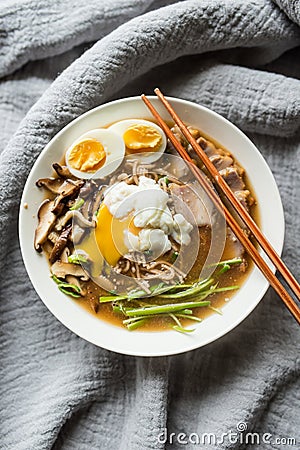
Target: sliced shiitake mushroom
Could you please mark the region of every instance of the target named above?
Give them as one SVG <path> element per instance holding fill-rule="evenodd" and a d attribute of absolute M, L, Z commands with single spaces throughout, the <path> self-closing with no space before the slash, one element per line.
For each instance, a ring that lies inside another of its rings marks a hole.
<path fill-rule="evenodd" d="M 67 166 L 61 166 L 61 165 L 57 163 L 53 163 L 52 166 L 55 171 L 59 177 L 64 178 L 74 179 L 75 177 L 72 175 Z"/>
<path fill-rule="evenodd" d="M 54 275 L 58 278 L 60 278 L 64 279 L 68 276 L 72 276 L 77 277 L 83 281 L 87 281 L 89 279 L 89 275 L 87 273 L 82 267 L 81 265 L 77 264 L 68 263 L 60 261 L 56 261 L 51 267 L 51 273 Z"/>
<path fill-rule="evenodd" d="M 78 293 L 83 297 L 85 296 L 87 292 L 85 287 L 81 284 L 85 283 L 84 281 L 82 282 L 76 277 L 71 275 L 67 275 L 69 276 L 66 276 L 66 282 L 72 285 L 74 285 L 79 289 Z"/>
<path fill-rule="evenodd" d="M 49 233 L 48 238 L 48 240 L 53 244 L 55 244 L 59 237 L 59 233 L 58 233 L 54 230 L 53 230 Z"/>
<path fill-rule="evenodd" d="M 43 187 L 47 189 L 49 191 L 55 194 L 57 194 L 61 193 L 62 185 L 63 187 L 64 180 L 60 178 L 55 178 L 51 177 L 49 178 L 40 178 L 40 179 L 36 181 L 36 186 L 40 188 Z"/>
<path fill-rule="evenodd" d="M 63 216 L 59 219 L 59 224 L 57 224 L 56 229 L 59 231 L 71 220 L 77 225 L 81 227 L 82 228 L 95 228 L 96 224 L 95 220 L 91 221 L 90 221 L 85 218 L 80 211 L 76 210 L 72 211 L 69 211 Z"/>
<path fill-rule="evenodd" d="M 40 252 L 42 251 L 42 246 L 46 241 L 51 230 L 55 223 L 56 219 L 56 215 L 52 212 L 54 202 L 47 199 L 42 202 L 39 208 L 37 216 L 38 216 L 38 225 L 35 232 L 34 246 L 37 251 Z"/>
<path fill-rule="evenodd" d="M 73 197 L 78 193 L 79 189 L 83 186 L 84 182 L 85 181 L 79 180 L 75 181 L 69 180 L 65 180 L 61 187 L 61 189 L 59 195 L 55 198 L 54 202 L 53 211 L 56 215 L 61 213 L 66 200 L 71 197 Z"/>
<path fill-rule="evenodd" d="M 66 246 L 72 231 L 72 227 L 71 224 L 64 228 L 60 235 L 56 241 L 52 250 L 50 254 L 49 259 L 50 263 L 54 263 L 59 258 Z"/>

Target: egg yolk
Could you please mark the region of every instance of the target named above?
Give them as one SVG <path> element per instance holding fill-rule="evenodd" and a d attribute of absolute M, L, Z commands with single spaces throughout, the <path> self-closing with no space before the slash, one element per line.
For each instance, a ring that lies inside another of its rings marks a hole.
<path fill-rule="evenodd" d="M 154 152 L 158 150 L 162 142 L 162 138 L 159 132 L 153 127 L 145 125 L 133 125 L 126 130 L 123 136 L 123 139 L 127 148 L 127 153 L 150 152 Z"/>
<path fill-rule="evenodd" d="M 111 266 L 115 266 L 121 257 L 122 256 L 127 253 L 128 249 L 124 242 L 124 231 L 127 230 L 136 235 L 139 233 L 140 229 L 133 224 L 132 216 L 124 219 L 116 219 L 110 212 L 106 205 L 102 203 L 97 216 L 97 226 L 95 232 L 96 239 L 99 250 L 104 258 Z"/>
<path fill-rule="evenodd" d="M 94 172 L 102 167 L 105 162 L 106 158 L 106 154 L 103 146 L 98 140 L 94 139 L 87 139 L 75 145 L 71 150 L 68 157 L 68 161 L 71 167 L 78 170 L 85 172 Z"/>

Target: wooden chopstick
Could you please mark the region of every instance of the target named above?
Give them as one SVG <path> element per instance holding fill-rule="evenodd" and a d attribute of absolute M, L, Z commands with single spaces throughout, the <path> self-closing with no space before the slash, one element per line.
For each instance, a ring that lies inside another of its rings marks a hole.
<path fill-rule="evenodd" d="M 190 168 L 201 185 L 210 197 L 216 206 L 224 215 L 227 223 L 253 260 L 257 266 L 283 301 L 296 320 L 300 325 L 300 309 L 288 293 L 259 253 L 254 245 L 249 238 L 243 231 L 237 222 L 207 181 L 199 168 L 195 164 L 187 152 L 177 139 L 148 98 L 142 94 L 142 99 L 175 148 L 183 159 L 190 163 Z M 176 114 L 171 106 L 157 88 L 155 92 L 166 107 L 175 122 L 181 128 L 186 130 L 184 135 L 189 142 L 193 147 L 195 151 L 198 146 L 197 142 L 193 139 L 188 130 Z M 218 185 L 221 178 L 218 172 L 218 176 L 214 177 Z M 295 291 L 300 292 L 299 286 L 295 279 L 297 289 Z M 203 153 L 199 152 L 199 156 L 202 160 Z M 231 193 L 232 192 L 227 183 L 225 183 Z M 195 141 L 195 148 L 191 143 Z M 204 157 L 208 159 L 204 152 Z M 265 241 L 268 242 L 266 238 L 264 237 Z M 284 275 L 287 272 L 283 271 Z M 244 222 L 246 223 L 247 217 Z M 265 251 L 268 256 L 267 250 Z"/>
<path fill-rule="evenodd" d="M 156 94 L 168 111 L 176 124 L 177 124 L 183 134 L 207 169 L 211 176 L 216 182 L 217 185 L 229 201 L 232 206 L 249 229 L 261 247 L 283 277 L 288 285 L 293 291 L 300 301 L 300 286 L 295 278 L 286 266 L 270 243 L 263 234 L 251 216 L 237 199 L 229 186 L 223 178 L 200 146 L 193 137 L 185 125 L 168 102 L 159 89 L 155 89 Z"/>

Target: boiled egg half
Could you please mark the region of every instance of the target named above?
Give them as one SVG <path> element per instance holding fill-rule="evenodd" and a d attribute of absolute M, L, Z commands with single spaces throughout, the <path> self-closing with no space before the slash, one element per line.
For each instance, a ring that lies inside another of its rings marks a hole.
<path fill-rule="evenodd" d="M 102 128 L 100 129 L 94 129 L 87 132 L 80 136 L 67 150 L 65 156 L 66 164 L 70 172 L 75 176 L 82 179 L 97 178 L 95 179 L 103 178 L 116 170 L 122 162 L 125 152 L 125 143 L 118 133 L 116 133 L 112 130 Z"/>
<path fill-rule="evenodd" d="M 124 142 L 128 159 L 138 159 L 146 163 L 150 163 L 159 159 L 162 155 L 166 148 L 167 142 L 166 136 L 162 129 L 156 124 L 147 120 L 137 119 L 127 119 L 115 123 L 108 128 L 108 130 L 112 131 L 120 136 Z"/>

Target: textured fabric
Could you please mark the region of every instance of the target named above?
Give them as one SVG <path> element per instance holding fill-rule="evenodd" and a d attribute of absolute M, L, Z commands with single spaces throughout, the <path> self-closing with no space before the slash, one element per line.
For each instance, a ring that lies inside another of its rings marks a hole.
<path fill-rule="evenodd" d="M 53 317 L 34 292 L 22 262 L 17 235 L 17 221 L 19 201 L 26 178 L 39 153 L 55 133 L 81 113 L 112 98 L 150 92 L 158 85 L 168 94 L 192 100 L 212 108 L 238 125 L 251 137 L 267 160 L 277 180 L 285 209 L 286 231 L 284 258 L 294 273 L 299 277 L 299 176 L 300 113 L 299 48 L 299 2 L 280 0 L 213 0 L 174 2 L 115 0 L 110 1 L 2 0 L 0 7 L 0 148 L 2 152 L 0 161 L 1 329 L 1 449 L 18 450 L 62 449 L 66 450 L 105 449 L 135 450 L 169 448 L 247 448 L 246 444 L 229 442 L 201 445 L 170 443 L 170 433 L 213 433 L 219 437 L 243 422 L 249 431 L 272 434 L 272 442 L 251 448 L 299 448 L 299 368 L 296 352 L 299 336 L 297 326 L 276 295 L 270 289 L 255 311 L 237 328 L 221 339 L 201 349 L 178 356 L 162 358 L 136 358 L 119 355 L 96 347 L 75 336 Z M 276 443 L 275 438 L 296 438 L 298 445 L 288 446 Z M 165 444 L 162 434 L 167 427 L 168 438 Z"/>
<path fill-rule="evenodd" d="M 274 0 L 277 4 L 277 5 L 281 7 L 283 11 L 287 14 L 290 19 L 294 21 L 299 25 L 300 21 L 300 4 L 298 0 Z"/>

